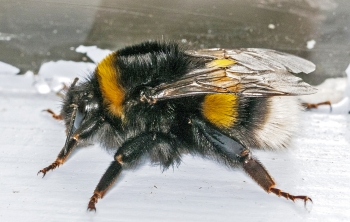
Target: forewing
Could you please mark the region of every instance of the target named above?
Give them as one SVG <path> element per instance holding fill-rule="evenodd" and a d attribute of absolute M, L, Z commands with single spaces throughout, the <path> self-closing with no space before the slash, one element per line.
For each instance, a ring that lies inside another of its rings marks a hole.
<path fill-rule="evenodd" d="M 311 94 L 317 92 L 310 85 L 304 82 L 299 78 L 293 75 L 299 73 L 309 73 L 315 70 L 315 65 L 308 61 L 299 57 L 292 55 L 272 50 L 249 48 L 247 49 L 226 50 L 224 49 L 208 49 L 197 51 L 189 51 L 186 53 L 190 56 L 202 58 L 208 61 L 205 68 L 192 71 L 175 82 L 161 85 L 153 89 L 150 97 L 155 100 L 159 100 L 189 96 L 217 93 L 230 93 L 252 97 L 262 97 L 280 95 L 296 95 Z"/>
<path fill-rule="evenodd" d="M 311 62 L 302 58 L 286 53 L 281 52 L 269 49 L 251 48 L 243 48 L 241 49 L 205 49 L 197 51 L 187 51 L 187 55 L 188 54 L 195 57 L 200 57 L 214 59 L 232 59 L 236 61 L 240 65 L 249 69 L 253 71 L 264 71 L 268 70 L 273 71 L 277 69 L 283 69 L 295 74 L 300 73 L 305 73 L 307 74 L 315 70 L 315 65 Z"/>

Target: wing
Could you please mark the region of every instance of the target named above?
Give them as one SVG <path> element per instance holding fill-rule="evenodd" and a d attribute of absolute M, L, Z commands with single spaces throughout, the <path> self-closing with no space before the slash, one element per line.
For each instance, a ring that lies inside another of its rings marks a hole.
<path fill-rule="evenodd" d="M 224 49 L 207 49 L 196 51 L 186 51 L 187 55 L 193 58 L 201 58 L 206 61 L 204 68 L 191 71 L 176 81 L 171 83 L 162 84 L 152 89 L 149 97 L 154 101 L 175 98 L 208 94 L 219 93 L 228 93 L 237 94 L 250 97 L 259 97 L 310 94 L 315 93 L 316 89 L 311 86 L 292 74 L 303 73 L 309 73 L 315 70 L 315 65 L 311 62 L 296 56 L 268 49 L 249 48 L 245 49 L 236 49 L 232 50 Z"/>

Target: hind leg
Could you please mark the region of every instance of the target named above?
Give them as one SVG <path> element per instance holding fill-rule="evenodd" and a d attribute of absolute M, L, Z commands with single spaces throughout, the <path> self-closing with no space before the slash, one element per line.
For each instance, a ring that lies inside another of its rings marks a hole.
<path fill-rule="evenodd" d="M 292 195 L 277 188 L 275 186 L 276 183 L 272 177 L 261 163 L 251 155 L 250 149 L 246 148 L 242 145 L 223 134 L 219 131 L 213 128 L 205 122 L 199 119 L 195 119 L 191 122 L 197 127 L 200 134 L 207 140 L 211 143 L 213 147 L 202 152 L 202 155 L 207 156 L 220 161 L 231 167 L 241 166 L 247 174 L 267 192 L 269 193 L 273 193 L 279 196 L 282 196 L 293 201 L 299 199 L 303 200 L 306 205 L 307 200 L 312 202 L 312 199 L 310 197 L 303 195 Z"/>
<path fill-rule="evenodd" d="M 293 195 L 287 192 L 285 192 L 275 187 L 275 182 L 272 177 L 261 163 L 256 159 L 252 157 L 251 158 L 250 151 L 246 150 L 242 152 L 242 165 L 245 172 L 267 192 L 276 194 L 278 196 L 282 196 L 293 201 L 298 199 L 303 200 L 305 205 L 307 201 L 311 201 L 313 200 L 309 197 L 304 195 Z"/>
<path fill-rule="evenodd" d="M 319 108 L 317 107 L 323 105 L 328 105 L 330 107 L 330 111 L 332 111 L 332 105 L 330 101 L 324 101 L 326 102 L 317 103 L 313 104 L 315 103 L 302 103 L 302 105 L 308 110 L 315 109 Z"/>

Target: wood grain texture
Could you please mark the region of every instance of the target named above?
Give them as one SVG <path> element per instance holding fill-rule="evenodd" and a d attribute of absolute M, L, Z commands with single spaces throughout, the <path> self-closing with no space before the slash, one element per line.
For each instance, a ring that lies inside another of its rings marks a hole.
<path fill-rule="evenodd" d="M 350 115 L 334 115 L 310 113 L 304 113 L 302 117 L 302 125 L 290 149 L 285 152 L 275 152 L 253 151 L 255 156 L 264 164 L 274 178 L 278 187 L 296 195 L 309 195 L 314 203 L 310 211 L 305 209 L 302 201 L 293 202 L 265 192 L 240 170 L 231 171 L 213 162 L 196 157 L 186 156 L 179 168 L 171 169 L 162 173 L 157 167 L 146 164 L 136 170 L 130 170 L 123 173 L 121 178 L 98 205 L 97 213 L 86 212 L 86 206 L 101 176 L 113 158 L 97 145 L 77 149 L 63 166 L 47 174 L 45 178 L 36 175 L 40 169 L 53 161 L 64 144 L 65 138 L 64 126 L 42 110 L 50 108 L 56 111 L 59 106 L 59 98 L 54 95 L 38 95 L 32 87 L 32 79 L 18 76 L 0 75 L 0 197 L 0 221 L 158 221 L 313 221 L 350 221 L 350 192 L 349 188 L 350 174 Z"/>

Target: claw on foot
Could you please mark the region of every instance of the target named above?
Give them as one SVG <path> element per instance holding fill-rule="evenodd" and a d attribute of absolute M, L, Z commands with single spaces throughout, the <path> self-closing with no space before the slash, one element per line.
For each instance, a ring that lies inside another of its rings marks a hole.
<path fill-rule="evenodd" d="M 94 193 L 92 197 L 91 197 L 89 202 L 88 205 L 87 210 L 90 211 L 95 211 L 96 213 L 96 209 L 95 205 L 98 201 L 99 198 L 101 198 L 100 194 L 95 192 Z"/>
<path fill-rule="evenodd" d="M 295 196 L 283 191 L 277 188 L 271 188 L 270 187 L 269 192 L 271 192 L 277 195 L 278 196 L 282 196 L 293 201 L 294 203 L 294 201 L 299 199 L 304 201 L 304 205 L 306 206 L 307 201 L 311 201 L 309 202 L 313 203 L 312 199 L 307 196 L 299 195 L 301 196 Z"/>
<path fill-rule="evenodd" d="M 61 163 L 62 162 L 60 162 L 56 160 L 56 161 L 49 166 L 45 168 L 42 168 L 44 169 L 38 171 L 37 175 L 39 175 L 41 173 L 44 175 L 41 177 L 44 177 L 48 171 L 52 170 L 58 167 Z"/>
<path fill-rule="evenodd" d="M 90 201 L 88 205 L 88 206 L 87 210 L 90 211 L 95 211 L 96 213 L 96 210 L 95 203 L 94 203 Z"/>
<path fill-rule="evenodd" d="M 42 178 L 45 177 L 47 171 L 44 169 L 40 170 L 39 170 L 37 174 L 38 176 L 40 173 L 44 173 L 43 174 Z"/>

